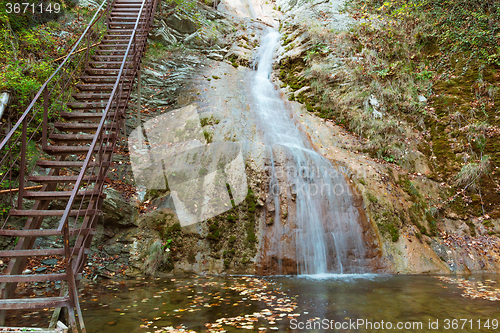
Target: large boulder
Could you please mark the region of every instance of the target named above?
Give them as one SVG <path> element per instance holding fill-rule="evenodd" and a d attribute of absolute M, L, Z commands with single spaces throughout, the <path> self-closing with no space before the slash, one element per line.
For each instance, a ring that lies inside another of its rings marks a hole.
<path fill-rule="evenodd" d="M 192 18 L 186 15 L 182 15 L 179 13 L 175 13 L 171 15 L 170 15 L 166 18 L 164 22 L 170 27 L 174 29 L 183 34 L 190 34 L 196 31 L 197 29 L 197 25 Z"/>
<path fill-rule="evenodd" d="M 103 190 L 107 197 L 104 201 L 102 206 L 104 222 L 106 226 L 124 227 L 128 227 L 137 226 L 138 211 L 132 204 L 128 202 L 122 197 L 121 193 L 117 191 L 110 187 Z"/>

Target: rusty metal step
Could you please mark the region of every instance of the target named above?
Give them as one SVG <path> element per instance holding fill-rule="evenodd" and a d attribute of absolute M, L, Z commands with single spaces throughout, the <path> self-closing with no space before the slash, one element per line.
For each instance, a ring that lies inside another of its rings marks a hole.
<path fill-rule="evenodd" d="M 39 192 L 31 191 L 27 191 L 23 196 L 29 199 L 42 200 L 59 200 L 68 199 L 71 195 L 73 191 L 37 191 Z M 106 198 L 106 194 L 102 193 L 98 191 L 93 191 L 90 190 L 86 191 L 78 191 L 76 195 L 78 197 L 86 197 L 91 198 L 97 197 Z"/>
<path fill-rule="evenodd" d="M 15 250 L 0 250 L 0 257 L 21 257 L 38 256 L 65 255 L 65 248 L 47 248 L 45 249 L 37 249 Z M 82 248 L 70 248 L 70 252 L 78 253 Z M 51 215 L 46 215 L 49 216 Z"/>
<path fill-rule="evenodd" d="M 122 29 L 115 29 L 113 30 L 112 31 L 114 33 L 108 33 L 106 36 L 106 38 L 131 38 L 129 37 L 133 34 L 130 32 L 134 30 Z M 137 31 L 135 35 L 137 37 L 143 37 L 148 35 L 139 31 Z M 110 30 L 107 32 L 111 31 L 112 30 Z"/>
<path fill-rule="evenodd" d="M 132 9 L 136 9 L 138 11 L 140 10 L 141 4 L 136 4 L 130 3 L 132 4 L 119 3 L 115 3 L 114 6 L 115 9 L 119 9 L 121 10 L 123 8 Z"/>
<path fill-rule="evenodd" d="M 135 26 L 136 22 L 134 20 L 134 22 L 114 21 L 110 21 L 109 24 L 111 26 Z"/>
<path fill-rule="evenodd" d="M 120 72 L 121 62 L 120 65 L 116 65 L 108 67 L 101 67 L 93 68 L 89 67 L 85 68 L 85 72 L 90 75 L 93 76 L 105 76 L 109 74 L 110 72 L 114 72 L 115 74 L 113 75 L 118 76 L 119 70 Z M 122 76 L 125 76 L 127 79 L 131 77 L 132 71 L 131 65 L 132 63 L 131 61 L 127 61 L 122 72 Z"/>
<path fill-rule="evenodd" d="M 76 84 L 75 87 L 81 91 L 97 91 L 95 90 L 109 92 L 113 90 L 114 84 Z M 106 64 L 106 62 L 103 62 L 101 63 Z"/>
<path fill-rule="evenodd" d="M 127 42 L 128 43 L 112 44 L 103 44 L 99 45 L 99 50 L 107 49 L 124 50 L 128 47 L 129 43 Z M 133 45 L 134 45 L 132 42 L 131 46 L 131 50 L 133 49 Z"/>
<path fill-rule="evenodd" d="M 127 42 L 130 40 L 131 34 L 112 34 L 114 35 L 109 34 L 111 35 L 106 35 L 105 39 L 102 41 L 110 42 L 115 40 L 120 41 Z M 140 36 L 136 34 L 136 37 Z"/>
<path fill-rule="evenodd" d="M 118 43 L 120 44 L 127 43 L 127 46 L 130 39 L 131 38 L 126 38 L 128 39 L 104 39 L 101 41 L 101 45 L 106 44 L 111 44 Z"/>
<path fill-rule="evenodd" d="M 119 60 L 120 62 L 123 60 L 124 56 L 122 55 L 104 55 L 100 56 L 92 56 L 92 59 L 95 60 L 100 61 L 104 60 L 105 61 L 113 59 L 114 60 Z M 125 62 L 133 61 L 132 57 L 133 56 L 129 55 L 129 59 Z"/>
<path fill-rule="evenodd" d="M 51 134 L 50 136 L 49 134 L 49 139 L 55 141 L 55 142 L 74 143 L 89 143 L 93 141 L 95 135 L 93 134 Z M 114 139 L 117 136 L 113 133 L 114 134 L 104 135 L 104 142 L 107 142 Z M 100 142 L 100 140 L 97 141 Z"/>
<path fill-rule="evenodd" d="M 68 161 L 66 160 L 62 161 L 42 160 L 38 160 L 36 163 L 37 166 L 48 168 L 60 168 L 83 167 L 83 161 Z M 105 161 L 104 161 L 100 163 L 98 162 L 89 162 L 88 166 L 91 167 L 95 167 L 101 165 L 105 167 L 107 167 L 111 166 L 113 162 Z M 32 192 L 35 193 L 43 193 L 41 192 Z"/>
<path fill-rule="evenodd" d="M 106 63 L 103 61 L 96 61 L 88 64 L 90 65 L 85 69 L 86 73 L 93 76 L 97 76 L 102 75 L 99 71 L 115 71 L 117 75 L 122 65 L 122 61 L 113 61 L 111 60 Z M 124 67 L 124 71 L 121 75 L 130 75 L 132 69 L 131 62 L 125 62 Z M 112 90 L 108 90 L 109 93 Z"/>
<path fill-rule="evenodd" d="M 134 13 L 136 18 L 139 10 L 132 11 L 134 12 L 126 11 L 122 11 L 120 10 L 118 11 L 114 10 L 116 11 L 111 11 L 110 14 L 111 17 L 134 17 Z"/>
<path fill-rule="evenodd" d="M 124 16 L 120 16 L 118 17 L 110 17 L 110 19 L 109 23 L 111 24 L 116 23 L 116 24 L 127 23 L 133 23 L 135 26 L 135 24 L 137 21 L 137 17 L 130 17 Z M 143 23 L 145 20 L 146 22 L 146 18 L 140 18 L 139 21 L 139 23 Z"/>
<path fill-rule="evenodd" d="M 123 62 L 121 61 L 93 61 L 89 63 L 89 66 L 107 66 L 105 67 L 92 67 L 92 69 L 107 69 L 105 68 L 112 69 L 119 69 L 121 66 Z"/>
<path fill-rule="evenodd" d="M 60 231 L 56 229 L 28 229 L 18 230 L 0 229 L 0 236 L 24 237 L 34 237 L 55 236 L 59 236 L 63 235 L 63 231 Z M 82 234 L 82 235 L 89 234 L 95 234 L 95 230 L 89 229 L 67 229 L 70 236 Z"/>
<path fill-rule="evenodd" d="M 35 274 L 31 275 L 0 275 L 0 283 L 18 282 L 19 283 L 41 282 L 52 281 L 63 281 L 67 280 L 67 274 Z"/>
<path fill-rule="evenodd" d="M 98 112 L 65 112 L 60 114 L 62 116 L 61 117 L 73 120 L 84 120 L 101 119 L 104 115 L 104 113 Z M 113 118 L 117 114 L 114 112 L 108 112 L 107 118 Z"/>
<path fill-rule="evenodd" d="M 15 299 L 0 299 L 0 310 L 11 310 L 34 309 L 53 308 L 64 307 L 68 306 L 70 301 L 68 297 L 49 297 L 45 298 L 37 298 Z"/>
<path fill-rule="evenodd" d="M 74 176 L 28 176 L 26 180 L 38 183 L 75 183 L 78 178 L 78 174 Z M 98 180 L 97 176 L 92 175 L 90 176 L 86 176 L 82 179 L 86 182 L 94 182 Z M 108 147 L 111 148 L 113 147 Z"/>
<path fill-rule="evenodd" d="M 36 217 L 43 216 L 63 216 L 65 210 L 10 210 L 8 215 L 15 216 L 32 216 L 30 217 L 38 216 Z M 88 210 L 84 209 L 80 210 L 70 210 L 69 216 L 86 216 L 100 214 L 100 211 L 93 209 Z M 0 255 L 1 254 L 6 251 L 0 251 Z M 41 254 L 44 255 L 53 255 L 51 254 Z"/>
<path fill-rule="evenodd" d="M 105 73 L 112 72 L 116 72 L 116 76 L 120 70 L 120 66 L 118 66 L 114 68 L 113 67 L 109 68 L 104 67 L 96 68 L 88 68 L 90 67 L 85 68 L 85 72 L 90 73 L 97 73 L 101 72 Z M 122 77 L 123 75 L 127 75 L 129 76 L 132 72 L 133 68 L 132 67 L 132 61 L 128 61 L 126 62 L 122 72 Z M 94 74 L 98 76 L 103 74 Z"/>
<path fill-rule="evenodd" d="M 102 92 L 104 93 L 98 92 L 94 92 L 96 93 L 79 93 L 71 94 L 71 98 L 72 97 L 77 100 L 81 101 L 82 100 L 95 100 L 93 99 L 102 100 L 108 100 L 111 95 L 111 93 L 107 92 Z"/>
<path fill-rule="evenodd" d="M 114 53 L 109 55 L 119 56 L 122 55 L 122 59 L 125 55 L 126 50 L 122 50 L 110 49 L 111 50 L 101 49 L 100 48 L 96 50 L 96 53 L 99 55 L 103 54 L 106 55 L 108 55 L 104 53 Z M 132 54 L 133 53 L 129 52 L 128 56 L 132 56 Z"/>
<path fill-rule="evenodd" d="M 145 1 L 131 0 L 118 0 L 114 3 L 117 4 L 138 4 L 142 5 L 144 2 Z"/>
<path fill-rule="evenodd" d="M 84 71 L 92 75 L 107 76 L 108 76 L 112 75 L 117 76 L 120 70 L 119 68 L 88 68 Z M 127 74 L 129 75 L 134 71 L 131 69 L 124 69 L 122 72 L 122 76 Z M 81 97 L 82 99 L 86 96 L 82 95 Z M 84 95 L 88 95 L 90 94 L 86 94 Z M 74 94 L 77 95 L 79 94 Z"/>
<path fill-rule="evenodd" d="M 102 110 L 106 108 L 107 104 L 107 102 L 70 102 L 66 104 L 70 109 L 75 110 Z M 118 107 L 125 107 L 125 102 L 120 102 L 118 106 L 116 102 L 112 102 L 111 109 Z M 105 77 L 108 78 L 109 80 L 109 77 Z"/>
<path fill-rule="evenodd" d="M 116 76 L 114 77 L 98 75 L 94 76 L 88 76 L 84 75 L 80 77 L 81 80 L 88 83 L 110 83 L 110 81 L 114 83 L 116 80 Z M 132 76 L 131 75 L 127 75 L 123 76 L 122 74 L 121 80 L 129 84 L 132 80 Z M 69 104 L 71 103 L 66 103 Z"/>
<path fill-rule="evenodd" d="M 86 154 L 88 153 L 90 146 L 49 146 L 44 148 L 45 152 L 51 155 L 67 155 Z M 94 148 L 94 151 L 99 151 L 103 153 L 110 153 L 114 151 L 112 146 L 108 146 L 104 147 L 100 147 L 97 144 Z"/>
<path fill-rule="evenodd" d="M 97 123 L 80 123 L 70 122 L 64 123 L 56 122 L 58 123 L 54 123 L 54 127 L 61 130 L 95 130 L 99 127 Z"/>
<path fill-rule="evenodd" d="M 120 67 L 114 68 L 109 68 L 104 67 L 100 68 L 86 68 L 85 71 L 88 74 L 95 76 L 102 76 L 111 75 L 113 72 L 116 77 L 117 77 L 119 72 L 120 72 Z M 122 72 L 122 76 L 129 77 L 131 77 L 132 72 L 131 63 L 132 62 L 125 62 L 125 67 Z"/>
<path fill-rule="evenodd" d="M 69 131 L 81 131 L 83 132 L 87 130 L 92 131 L 98 130 L 97 129 L 99 125 L 98 123 L 83 123 L 73 122 L 61 123 L 57 122 L 59 123 L 54 123 L 54 127 L 60 130 Z M 104 130 L 116 129 L 117 124 L 113 123 L 111 124 L 105 124 Z"/>
<path fill-rule="evenodd" d="M 118 56 L 122 56 L 122 58 L 125 56 L 126 48 L 122 49 L 112 48 L 108 49 L 104 48 L 100 48 L 96 50 L 96 54 L 99 55 L 108 56 L 106 55 Z M 133 55 L 133 44 L 128 54 L 128 56 L 132 57 Z"/>
<path fill-rule="evenodd" d="M 111 11 L 111 13 L 115 13 L 117 12 L 122 13 L 126 13 L 129 15 L 137 15 L 139 12 L 140 8 L 135 8 L 123 7 L 119 7 L 121 8 L 116 8 Z"/>

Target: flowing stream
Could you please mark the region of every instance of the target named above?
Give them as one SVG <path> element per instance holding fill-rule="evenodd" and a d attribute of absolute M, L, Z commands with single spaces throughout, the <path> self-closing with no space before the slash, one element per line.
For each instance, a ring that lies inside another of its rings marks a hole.
<path fill-rule="evenodd" d="M 359 221 L 365 217 L 356 203 L 351 189 L 342 173 L 325 158 L 315 151 L 305 135 L 298 128 L 275 86 L 270 79 L 274 55 L 281 34 L 270 28 L 263 38 L 255 60 L 256 73 L 253 79 L 252 92 L 255 103 L 254 111 L 264 132 L 265 144 L 271 148 L 269 175 L 269 195 L 267 204 L 273 214 L 271 226 L 265 229 L 262 259 L 262 266 L 270 267 L 267 272 L 273 274 L 296 274 L 359 273 L 368 271 L 367 259 L 369 255 L 363 237 L 363 231 Z M 295 206 L 295 210 L 283 212 L 281 208 L 288 200 L 287 207 Z"/>

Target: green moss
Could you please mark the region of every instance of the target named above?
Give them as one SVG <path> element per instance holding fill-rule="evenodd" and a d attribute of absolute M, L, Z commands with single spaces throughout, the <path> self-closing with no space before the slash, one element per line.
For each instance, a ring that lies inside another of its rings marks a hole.
<path fill-rule="evenodd" d="M 392 242 L 397 242 L 399 239 L 399 230 L 396 225 L 392 224 L 393 223 L 387 224 L 377 223 L 378 227 L 379 225 L 379 230 L 381 230 L 382 234 L 389 234 L 390 238 L 391 238 Z"/>
<path fill-rule="evenodd" d="M 209 233 L 206 238 L 212 241 L 217 242 L 220 240 L 220 232 L 219 225 L 218 221 L 214 221 L 213 223 L 209 225 Z"/>
<path fill-rule="evenodd" d="M 402 186 L 403 190 L 410 196 L 412 201 L 416 202 L 420 201 L 421 197 L 421 196 L 417 189 L 412 182 L 408 179 L 407 175 L 402 175 L 404 176 L 401 176 L 398 182 L 398 184 Z"/>
<path fill-rule="evenodd" d="M 376 196 L 369 192 L 367 192 L 366 197 L 367 195 L 367 199 L 371 202 L 374 203 L 378 202 L 378 198 L 377 200 Z"/>
<path fill-rule="evenodd" d="M 307 81 L 302 73 L 305 67 L 305 63 L 303 59 L 299 58 L 293 61 L 283 61 L 280 65 L 280 72 L 279 76 L 280 80 L 286 83 L 295 91 L 302 88 L 307 85 Z"/>
<path fill-rule="evenodd" d="M 384 210 L 375 215 L 374 217 L 380 230 L 382 234 L 390 237 L 393 242 L 397 242 L 399 238 L 399 231 L 400 221 L 398 215 L 394 211 L 390 210 Z"/>
<path fill-rule="evenodd" d="M 411 223 L 417 227 L 421 234 L 425 235 L 429 235 L 428 234 L 426 227 L 421 224 L 420 221 L 423 221 L 422 210 L 421 206 L 417 203 L 415 203 L 410 207 L 409 212 L 410 219 Z"/>
<path fill-rule="evenodd" d="M 246 224 L 247 234 L 247 246 L 250 248 L 255 248 L 255 243 L 257 240 L 255 233 L 255 225 L 256 219 L 255 215 L 256 207 L 256 199 L 255 195 L 251 189 L 252 188 L 248 188 L 248 193 L 245 199 L 248 207 L 248 220 Z"/>
<path fill-rule="evenodd" d="M 168 232 L 180 232 L 181 230 L 181 226 L 179 222 L 176 223 L 172 225 L 172 226 L 168 228 Z"/>
<path fill-rule="evenodd" d="M 213 133 L 204 129 L 203 132 L 205 139 L 208 142 L 206 143 L 211 143 L 213 140 Z"/>
<path fill-rule="evenodd" d="M 476 232 L 474 223 L 473 222 L 469 220 L 470 221 L 466 221 L 466 225 L 468 226 L 469 230 L 471 236 L 474 237 L 476 236 Z"/>
<path fill-rule="evenodd" d="M 204 117 L 200 119 L 200 123 L 202 127 L 208 126 L 209 125 L 214 125 L 219 124 L 220 120 L 213 117 L 215 116 L 211 115 L 210 117 Z"/>
<path fill-rule="evenodd" d="M 491 221 L 487 220 L 485 220 L 484 222 L 483 220 L 483 225 L 486 227 L 494 227 L 493 223 Z"/>

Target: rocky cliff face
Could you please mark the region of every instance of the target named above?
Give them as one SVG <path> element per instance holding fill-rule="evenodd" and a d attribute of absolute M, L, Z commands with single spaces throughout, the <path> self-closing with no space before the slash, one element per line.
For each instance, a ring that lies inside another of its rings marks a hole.
<path fill-rule="evenodd" d="M 117 166 L 112 172 L 103 221 L 95 240 L 95 250 L 105 257 L 118 257 L 97 272 L 110 277 L 119 267 L 131 276 L 144 273 L 146 267 L 157 267 L 159 274 L 210 273 L 267 274 L 258 268 L 265 231 L 278 222 L 271 217 L 274 209 L 269 201 L 269 148 L 264 145 L 263 135 L 256 120 L 249 111 L 255 102 L 251 98 L 248 80 L 263 30 L 276 21 L 282 36 L 281 45 L 272 78 L 279 86 L 296 124 L 308 137 L 315 150 L 341 169 L 359 199 L 359 205 L 367 215 L 363 228 L 373 247 L 374 256 L 381 256 L 382 261 L 374 270 L 403 273 L 438 273 L 484 271 L 497 271 L 500 267 L 499 239 L 489 233 L 500 230 L 499 222 L 491 219 L 486 226 L 482 220 L 458 214 L 450 210 L 435 211 L 430 203 L 439 202 L 450 196 L 450 187 L 428 178 L 431 168 L 427 159 L 413 146 L 408 152 L 410 166 L 406 168 L 370 156 L 366 151 L 370 143 L 331 120 L 321 116 L 318 92 L 310 75 L 313 71 L 326 68 L 334 80 L 347 61 L 356 60 L 318 48 L 313 36 L 319 22 L 340 33 L 350 24 L 347 15 L 339 12 L 342 1 L 337 2 L 280 0 L 275 3 L 254 5 L 224 1 L 219 6 L 220 12 L 201 4 L 195 8 L 179 10 L 163 5 L 157 16 L 142 71 L 141 119 L 144 124 L 159 116 L 195 110 L 198 117 L 199 142 L 204 150 L 226 141 L 237 144 L 242 153 L 246 178 L 245 194 L 240 202 L 224 212 L 196 224 L 181 226 L 183 220 L 176 209 L 174 191 L 167 185 L 164 189 L 148 190 L 135 183 L 128 151 L 123 147 L 116 156 Z M 138 128 L 135 94 L 127 121 L 127 134 Z M 365 101 L 374 118 L 383 113 L 383 107 L 375 95 Z M 325 52 L 324 60 L 310 61 L 311 54 Z M 284 214 L 293 214 L 293 202 L 291 207 L 279 207 Z M 250 8 L 258 8 L 262 19 L 255 19 Z"/>

